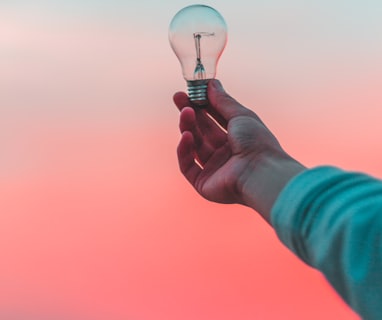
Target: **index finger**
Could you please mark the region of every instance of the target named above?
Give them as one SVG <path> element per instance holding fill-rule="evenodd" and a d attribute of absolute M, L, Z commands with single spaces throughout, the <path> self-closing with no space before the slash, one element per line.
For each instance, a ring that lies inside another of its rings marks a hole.
<path fill-rule="evenodd" d="M 174 102 L 177 107 L 180 111 L 185 107 L 191 107 L 192 105 L 192 104 L 189 99 L 188 95 L 184 92 L 178 92 L 174 94 L 173 99 Z"/>

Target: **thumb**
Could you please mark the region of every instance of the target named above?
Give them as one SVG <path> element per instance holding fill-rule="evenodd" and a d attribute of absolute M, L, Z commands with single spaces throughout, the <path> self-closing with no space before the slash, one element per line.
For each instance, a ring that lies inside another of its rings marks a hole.
<path fill-rule="evenodd" d="M 208 86 L 208 98 L 210 103 L 208 109 L 213 113 L 217 113 L 221 115 L 227 122 L 234 117 L 241 115 L 248 115 L 252 112 L 250 110 L 243 106 L 228 94 L 227 94 L 222 85 L 220 81 L 216 79 L 210 79 Z"/>

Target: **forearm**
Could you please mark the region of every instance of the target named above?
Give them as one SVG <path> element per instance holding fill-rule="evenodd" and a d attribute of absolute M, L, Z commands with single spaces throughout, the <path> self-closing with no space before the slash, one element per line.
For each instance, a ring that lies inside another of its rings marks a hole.
<path fill-rule="evenodd" d="M 304 166 L 283 152 L 281 151 L 277 153 L 265 154 L 256 158 L 256 160 L 252 162 L 245 175 L 247 179 L 243 184 L 242 192 L 243 204 L 252 208 L 256 211 L 271 225 L 271 210 L 280 193 L 289 181 L 298 174 L 307 169 Z"/>
<path fill-rule="evenodd" d="M 382 312 L 382 279 L 380 272 L 382 265 L 382 182 L 363 174 L 349 173 L 330 167 L 321 167 L 306 172 L 293 179 L 282 192 L 276 202 L 271 215 L 273 225 L 280 239 L 305 262 L 321 271 L 344 299 L 365 319 L 380 319 Z"/>

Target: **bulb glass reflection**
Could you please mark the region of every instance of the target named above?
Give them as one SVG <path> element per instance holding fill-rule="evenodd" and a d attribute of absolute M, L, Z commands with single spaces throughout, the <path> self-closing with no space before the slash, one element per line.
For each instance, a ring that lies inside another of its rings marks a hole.
<path fill-rule="evenodd" d="M 227 39 L 227 27 L 224 19 L 221 14 L 211 7 L 204 5 L 192 5 L 182 9 L 175 15 L 170 24 L 169 31 L 169 40 L 172 48 L 178 58 L 181 65 L 183 76 L 187 82 L 189 95 L 190 99 L 195 105 L 202 106 L 207 104 L 207 88 L 208 80 L 215 78 L 217 65 L 220 57 L 226 45 Z"/>

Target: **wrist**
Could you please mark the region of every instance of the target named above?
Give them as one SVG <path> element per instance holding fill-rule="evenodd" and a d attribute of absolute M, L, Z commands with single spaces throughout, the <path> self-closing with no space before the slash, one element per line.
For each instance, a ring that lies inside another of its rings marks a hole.
<path fill-rule="evenodd" d="M 252 208 L 256 211 L 270 224 L 270 218 L 271 210 L 280 193 L 292 178 L 306 169 L 304 166 L 282 151 L 281 152 L 263 153 L 251 161 L 246 173 L 245 172 L 246 179 L 242 184 L 241 192 L 242 204 Z"/>

